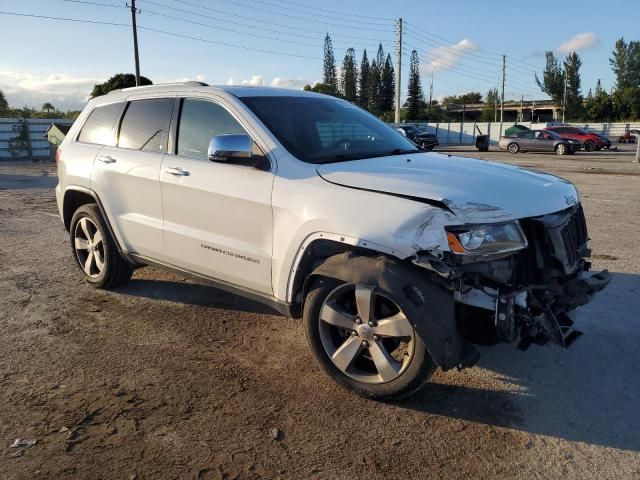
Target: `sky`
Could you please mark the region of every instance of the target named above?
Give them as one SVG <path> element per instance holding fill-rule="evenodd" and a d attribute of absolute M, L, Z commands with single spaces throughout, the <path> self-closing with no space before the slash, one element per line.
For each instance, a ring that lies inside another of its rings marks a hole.
<path fill-rule="evenodd" d="M 402 91 L 405 95 L 410 50 L 415 49 L 419 52 L 423 89 L 427 97 L 433 72 L 433 99 L 475 90 L 484 93 L 498 84 L 502 55 L 506 55 L 506 99 L 546 99 L 534 82 L 534 73 L 543 71 L 545 50 L 551 50 L 561 57 L 574 50 L 582 57 L 582 89 L 584 95 L 600 78 L 607 91 L 615 84 L 608 60 L 616 40 L 622 36 L 627 40 L 639 40 L 640 10 L 627 1 L 613 0 L 606 2 L 591 0 L 483 1 L 463 0 L 451 1 L 303 0 L 137 0 L 141 73 L 155 83 L 197 79 L 212 84 L 249 84 L 297 88 L 322 80 L 323 35 L 331 35 L 338 69 L 347 48 L 354 47 L 359 62 L 365 48 L 371 61 L 380 42 L 396 61 L 396 20 L 403 17 Z M 99 83 L 116 73 L 134 72 L 131 14 L 122 0 L 0 0 L 0 30 L 3 44 L 0 55 L 0 87 L 12 107 L 40 107 L 47 101 L 62 110 L 82 108 L 94 84 Z M 86 20 L 104 23 L 86 23 L 7 15 L 2 12 Z"/>

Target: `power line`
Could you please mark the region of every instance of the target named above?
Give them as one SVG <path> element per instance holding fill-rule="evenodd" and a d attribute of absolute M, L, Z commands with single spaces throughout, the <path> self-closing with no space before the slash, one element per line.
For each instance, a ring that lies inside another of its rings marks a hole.
<path fill-rule="evenodd" d="M 58 0 L 61 1 L 71 3 L 82 4 L 96 6 L 106 7 L 123 8 L 127 8 L 127 5 L 108 4 L 89 1 L 81 0 Z"/>
<path fill-rule="evenodd" d="M 235 30 L 227 27 L 223 27 L 188 19 L 162 13 L 147 9 L 145 9 L 144 13 L 197 25 L 218 30 L 226 31 L 240 35 L 244 35 L 259 38 L 275 41 L 316 48 L 322 48 L 322 45 L 302 42 L 287 39 L 277 38 L 241 30 Z M 253 28 L 252 26 L 238 22 L 224 20 L 205 14 L 199 14 L 199 16 L 211 19 L 215 21 L 236 24 Z M 274 33 L 301 37 L 297 33 L 289 33 L 277 30 L 269 29 L 263 29 Z M 334 42 L 339 45 L 350 46 L 356 45 L 361 46 L 371 44 L 349 42 L 349 44 L 340 42 Z M 302 37 L 317 40 L 321 40 L 316 36 L 309 36 L 305 35 Z M 177 11 L 181 11 L 188 12 L 177 8 Z M 386 43 L 382 45 L 389 47 Z M 197 13 L 191 12 L 195 15 Z"/>
<path fill-rule="evenodd" d="M 342 21 L 346 16 L 351 17 L 354 15 L 347 13 L 338 13 L 339 17 L 322 14 L 316 11 L 312 12 L 309 12 L 295 8 L 285 7 L 290 11 L 302 13 L 307 15 L 311 15 L 329 19 Z M 377 21 L 375 22 L 359 20 L 350 20 L 358 23 L 367 25 L 386 26 L 392 25 L 395 20 L 381 19 L 383 22 Z M 264 0 L 252 0 L 255 2 L 278 8 L 282 8 L 282 5 Z M 220 0 L 230 3 L 237 3 L 237 2 L 226 0 Z M 317 9 L 307 6 L 307 8 L 312 8 L 315 10 L 327 11 L 323 9 Z"/>
<path fill-rule="evenodd" d="M 307 18 L 288 14 L 283 12 L 279 12 L 251 5 L 234 0 L 222 0 L 224 2 L 251 9 L 253 11 L 259 11 L 279 16 L 280 17 L 286 17 L 301 21 L 309 22 L 311 23 L 328 25 L 359 30 L 364 27 L 361 25 L 338 24 L 326 21 L 322 21 L 317 18 Z M 173 0 L 179 3 L 186 4 L 205 9 L 210 9 L 210 8 L 184 0 Z M 380 29 L 365 27 L 370 31 L 374 31 L 389 32 L 389 29 Z M 357 23 L 356 21 L 351 23 Z"/>
<path fill-rule="evenodd" d="M 159 33 L 180 38 L 189 39 L 207 43 L 241 49 L 255 52 L 289 56 L 299 58 L 321 60 L 319 57 L 314 57 L 305 55 L 301 55 L 287 52 L 283 52 L 266 49 L 249 47 L 230 43 L 211 40 L 193 36 L 181 34 L 164 30 L 139 25 L 138 29 Z M 0 11 L 0 15 L 4 15 L 42 19 L 92 24 L 126 27 L 128 28 L 132 25 L 122 23 L 101 21 L 63 17 L 39 15 L 13 12 Z"/>
<path fill-rule="evenodd" d="M 253 22 L 275 26 L 290 30 L 299 30 L 308 33 L 315 33 L 324 35 L 328 32 L 325 30 L 318 30 L 291 25 L 260 19 L 249 17 L 235 13 L 195 4 L 182 0 L 173 0 L 182 3 L 198 7 L 205 10 L 220 14 Z M 291 33 L 267 28 L 216 17 L 199 12 L 183 9 L 153 0 L 140 0 L 146 3 L 181 12 L 201 17 L 203 16 L 219 22 L 233 23 L 250 28 L 257 28 L 276 33 L 289 35 L 302 36 L 312 39 L 317 38 L 312 36 L 296 33 Z M 339 35 L 334 35 L 335 38 L 348 38 L 366 41 L 379 41 L 379 39 L 345 34 L 340 33 Z"/>
<path fill-rule="evenodd" d="M 302 7 L 311 9 L 344 15 L 347 15 L 351 17 L 355 17 L 362 18 L 395 22 L 395 19 L 386 18 L 380 17 L 376 17 L 357 14 L 346 12 L 340 12 L 320 7 L 303 5 L 298 3 L 287 0 L 278 0 L 282 3 L 296 5 Z"/>

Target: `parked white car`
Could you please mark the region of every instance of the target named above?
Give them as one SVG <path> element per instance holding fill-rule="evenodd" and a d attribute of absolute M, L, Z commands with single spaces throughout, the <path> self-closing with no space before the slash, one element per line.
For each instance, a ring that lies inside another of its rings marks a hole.
<path fill-rule="evenodd" d="M 472 342 L 519 341 L 521 347 L 550 340 L 565 346 L 577 335 L 569 312 L 586 303 L 609 282 L 608 272 L 589 272 L 586 226 L 578 192 L 572 183 L 551 175 L 493 162 L 422 152 L 405 137 L 370 114 L 344 100 L 302 91 L 249 87 L 212 87 L 193 82 L 126 89 L 90 100 L 58 150 L 57 200 L 64 225 L 69 232 L 73 255 L 88 283 L 100 288 L 113 288 L 129 280 L 136 267 L 155 264 L 265 303 L 290 316 L 303 319 L 309 344 L 320 366 L 338 383 L 368 397 L 394 399 L 419 389 L 439 365 L 443 370 L 473 366 L 479 355 Z"/>

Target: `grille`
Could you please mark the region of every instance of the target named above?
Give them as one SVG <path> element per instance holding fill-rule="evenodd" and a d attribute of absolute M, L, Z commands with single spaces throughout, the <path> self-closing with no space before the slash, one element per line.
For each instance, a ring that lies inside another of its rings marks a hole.
<path fill-rule="evenodd" d="M 582 206 L 578 204 L 578 207 L 571 213 L 567 222 L 561 229 L 561 235 L 568 264 L 572 267 L 576 265 L 579 259 L 582 248 L 588 240 L 587 233 L 586 223 Z"/>
<path fill-rule="evenodd" d="M 585 246 L 588 239 L 585 219 L 582 205 L 570 209 L 541 217 L 525 219 L 520 221 L 530 246 L 519 254 L 519 266 L 516 277 L 516 282 L 520 284 L 547 284 L 550 280 L 549 275 L 553 272 L 546 267 L 556 267 L 568 275 L 574 272 L 581 258 L 588 255 Z"/>

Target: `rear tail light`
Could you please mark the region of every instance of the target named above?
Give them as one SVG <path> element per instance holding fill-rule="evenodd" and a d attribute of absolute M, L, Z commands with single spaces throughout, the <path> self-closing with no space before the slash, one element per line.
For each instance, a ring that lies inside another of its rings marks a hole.
<path fill-rule="evenodd" d="M 62 151 L 59 147 L 56 149 L 55 158 L 56 163 L 58 163 L 61 159 Z"/>

